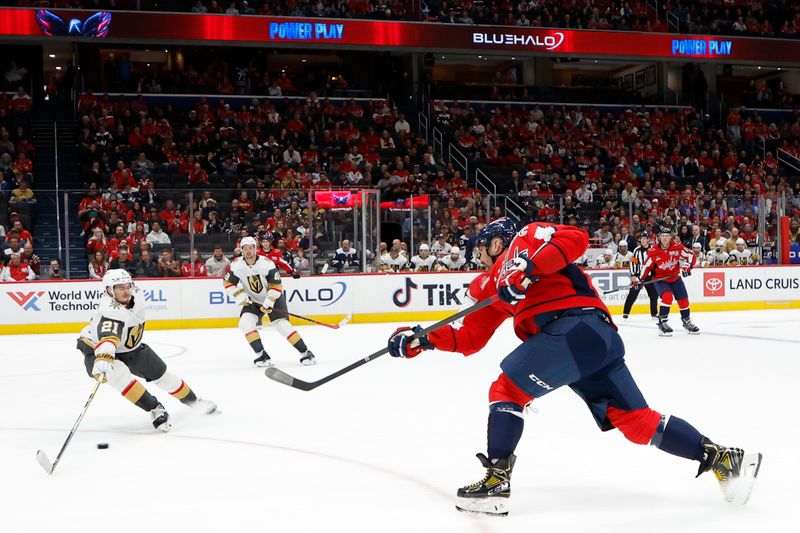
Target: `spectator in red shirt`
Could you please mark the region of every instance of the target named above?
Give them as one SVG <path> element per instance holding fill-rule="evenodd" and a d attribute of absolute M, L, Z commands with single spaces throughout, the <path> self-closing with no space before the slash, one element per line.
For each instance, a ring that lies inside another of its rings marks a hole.
<path fill-rule="evenodd" d="M 17 253 L 12 254 L 8 265 L 0 271 L 0 281 L 6 282 L 11 281 L 19 281 L 32 280 L 36 277 L 34 273 L 30 268 L 28 264 L 21 262 L 21 255 Z"/>
<path fill-rule="evenodd" d="M 87 241 L 86 247 L 89 253 L 93 255 L 96 251 L 101 251 L 108 253 L 109 243 L 104 234 L 103 230 L 99 228 L 95 228 L 93 231 L 93 236 Z"/>
<path fill-rule="evenodd" d="M 205 262 L 201 260 L 198 250 L 194 249 L 191 253 L 191 260 L 183 263 L 181 271 L 183 277 L 206 277 L 207 275 Z"/>
<path fill-rule="evenodd" d="M 193 168 L 188 174 L 188 184 L 197 186 L 200 185 L 205 185 L 209 184 L 209 178 L 207 172 L 201 167 L 200 163 L 195 163 Z"/>

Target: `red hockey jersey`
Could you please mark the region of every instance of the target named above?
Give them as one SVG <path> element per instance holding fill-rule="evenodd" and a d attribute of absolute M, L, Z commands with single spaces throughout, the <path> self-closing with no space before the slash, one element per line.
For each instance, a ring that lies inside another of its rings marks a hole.
<path fill-rule="evenodd" d="M 538 281 L 528 289 L 524 300 L 514 306 L 514 324 L 515 332 L 520 339 L 524 340 L 538 333 L 539 329 L 535 322 L 536 316 L 545 313 L 567 309 L 592 307 L 603 311 L 611 320 L 609 312 L 594 287 L 589 276 L 573 263 L 588 250 L 589 239 L 586 232 L 574 226 L 550 224 L 536 222 L 522 228 L 509 246 L 504 259 L 495 264 L 493 271 L 499 267 L 499 277 L 505 276 L 505 269 L 514 257 L 523 256 L 533 263 L 532 277 L 538 277 Z"/>
<path fill-rule="evenodd" d="M 648 279 L 647 276 L 651 274 L 657 279 L 666 278 L 665 281 L 672 282 L 677 280 L 683 268 L 694 268 L 697 259 L 696 255 L 689 249 L 681 243 L 676 243 L 673 241 L 668 248 L 664 249 L 659 243 L 650 248 L 647 254 L 647 259 L 643 267 L 642 272 L 641 279 Z"/>

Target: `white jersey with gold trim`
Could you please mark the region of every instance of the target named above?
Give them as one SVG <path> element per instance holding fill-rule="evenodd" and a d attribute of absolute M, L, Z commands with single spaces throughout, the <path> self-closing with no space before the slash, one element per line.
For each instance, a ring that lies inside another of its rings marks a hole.
<path fill-rule="evenodd" d="M 137 349 L 140 345 L 145 327 L 146 317 L 144 296 L 139 288 L 134 286 L 131 291 L 133 304 L 130 308 L 117 302 L 114 298 L 105 294 L 101 297 L 99 306 L 89 324 L 83 328 L 80 335 L 83 340 L 93 348 L 102 340 L 111 341 L 116 347 L 116 353 L 126 353 Z"/>
<path fill-rule="evenodd" d="M 243 289 L 251 302 L 263 305 L 267 298 L 275 300 L 280 297 L 282 290 L 281 278 L 275 263 L 263 256 L 259 256 L 251 266 L 243 257 L 236 258 L 231 264 L 229 270 L 225 275 L 223 284 L 226 290 L 230 291 L 237 286 Z"/>
<path fill-rule="evenodd" d="M 433 254 L 429 254 L 426 258 L 422 258 L 420 255 L 416 255 L 411 258 L 410 262 L 415 272 L 425 272 L 434 271 L 433 267 L 435 262 L 436 262 L 436 258 Z"/>

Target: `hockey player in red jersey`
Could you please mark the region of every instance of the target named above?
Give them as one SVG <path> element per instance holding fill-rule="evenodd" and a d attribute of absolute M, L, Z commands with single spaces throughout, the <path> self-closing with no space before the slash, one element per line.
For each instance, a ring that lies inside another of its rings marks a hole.
<path fill-rule="evenodd" d="M 655 284 L 661 300 L 658 318 L 659 336 L 671 336 L 673 331 L 667 322 L 670 309 L 673 299 L 677 299 L 684 328 L 691 334 L 699 334 L 699 328 L 690 321 L 690 308 L 687 291 L 681 276 L 685 277 L 689 276 L 696 262 L 696 255 L 679 241 L 673 239 L 671 231 L 667 229 L 662 229 L 658 237 L 658 242 L 648 252 L 646 261 L 642 268 L 642 279 L 646 279 L 652 274 L 653 278 L 658 279 Z"/>
<path fill-rule="evenodd" d="M 588 236 L 579 228 L 539 223 L 528 224 L 515 236 L 513 223 L 505 218 L 486 225 L 479 233 L 476 244 L 482 261 L 491 270 L 478 276 L 467 289 L 472 300 L 480 301 L 497 294 L 499 301 L 466 317 L 459 328 L 447 326 L 418 339 L 410 337 L 421 328 L 399 328 L 389 339 L 389 351 L 392 356 L 411 358 L 428 349 L 455 351 L 468 355 L 479 351 L 506 318 L 513 317 L 515 332 L 523 342 L 501 361 L 502 373 L 489 389 L 488 454 L 477 454 L 487 473 L 483 479 L 458 490 L 458 510 L 505 516 L 510 495 L 510 479 L 516 458 L 514 452 L 523 432 L 523 412 L 526 405 L 566 384 L 585 401 L 601 430 L 619 429 L 628 439 L 637 444 L 651 444 L 666 452 L 700 462 L 698 475 L 710 470 L 714 472 L 728 501 L 742 503 L 747 501 L 761 461 L 761 454 L 744 455 L 744 450 L 717 445 L 680 418 L 661 414 L 649 408 L 627 367 L 624 358 L 624 345 L 606 309 L 587 276 L 572 262 L 584 254 L 588 246 Z"/>

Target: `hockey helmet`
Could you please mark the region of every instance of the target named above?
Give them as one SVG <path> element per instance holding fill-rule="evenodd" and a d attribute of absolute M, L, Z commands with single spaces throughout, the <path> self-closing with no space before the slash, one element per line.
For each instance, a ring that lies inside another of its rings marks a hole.
<path fill-rule="evenodd" d="M 737 238 L 736 243 L 737 247 L 739 245 L 746 245 L 746 241 L 742 238 Z"/>
<path fill-rule="evenodd" d="M 124 269 L 110 269 L 103 275 L 103 284 L 106 289 L 113 289 L 114 286 L 119 285 L 132 284 L 132 279 L 130 273 Z"/>
<path fill-rule="evenodd" d="M 515 222 L 505 217 L 503 217 L 489 223 L 480 230 L 477 237 L 476 242 L 477 247 L 484 246 L 488 246 L 494 237 L 501 237 L 504 248 L 508 248 L 511 242 L 515 236 L 517 231 Z"/>
<path fill-rule="evenodd" d="M 719 238 L 715 243 L 717 247 L 722 247 L 726 246 L 726 242 L 728 242 L 723 238 Z"/>
<path fill-rule="evenodd" d="M 430 249 L 430 247 L 426 244 L 424 243 L 419 246 L 419 251 L 429 251 Z"/>
<path fill-rule="evenodd" d="M 252 246 L 256 248 L 257 250 L 258 246 L 256 239 L 252 237 L 248 236 L 243 238 L 242 238 L 240 242 L 240 248 L 243 248 L 242 249 L 246 246 Z"/>
<path fill-rule="evenodd" d="M 456 255 L 460 254 L 460 250 L 457 246 L 453 246 L 452 248 L 451 246 L 450 254 L 452 255 Z"/>
<path fill-rule="evenodd" d="M 695 242 L 692 246 L 693 249 L 698 249 L 702 250 L 702 244 L 699 242 Z"/>

